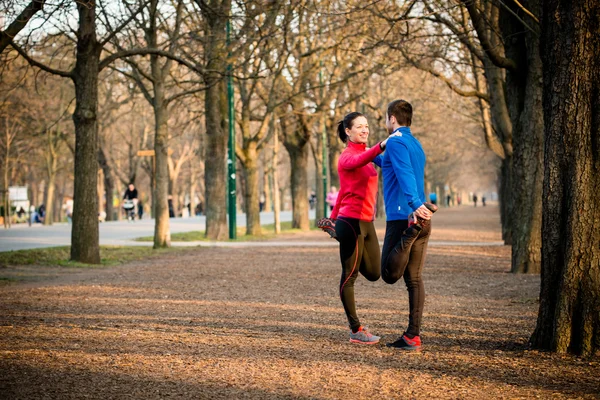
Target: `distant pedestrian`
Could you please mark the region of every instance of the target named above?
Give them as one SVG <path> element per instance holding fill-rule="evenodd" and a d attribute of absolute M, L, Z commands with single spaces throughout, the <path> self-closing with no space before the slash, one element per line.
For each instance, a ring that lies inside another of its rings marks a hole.
<path fill-rule="evenodd" d="M 266 201 L 266 196 L 264 192 L 260 194 L 259 201 L 259 211 L 262 212 L 263 212 Z"/>
<path fill-rule="evenodd" d="M 484 196 L 483 195 L 481 200 L 482 202 L 482 206 L 485 207 L 486 205 L 486 197 Z"/>
<path fill-rule="evenodd" d="M 435 192 L 431 192 L 433 193 L 430 193 L 429 197 L 431 204 L 437 205 L 437 194 Z"/>
<path fill-rule="evenodd" d="M 311 191 L 311 193 L 309 197 L 309 201 L 310 209 L 315 209 L 316 204 L 317 200 L 317 197 L 314 191 Z"/>
<path fill-rule="evenodd" d="M 446 198 L 446 206 L 449 207 L 450 205 L 451 199 L 452 199 L 451 195 L 447 195 Z"/>
<path fill-rule="evenodd" d="M 169 195 L 168 198 L 168 206 L 169 218 L 174 218 L 175 216 L 175 212 L 174 207 L 173 200 L 171 195 Z"/>
<path fill-rule="evenodd" d="M 474 207 L 477 207 L 477 204 L 478 198 L 476 194 L 473 194 L 473 197 Z"/>
<path fill-rule="evenodd" d="M 338 196 L 338 192 L 336 187 L 335 186 L 331 186 L 330 190 L 331 191 L 327 193 L 326 201 L 330 207 L 330 211 L 332 211 L 336 204 L 336 203 Z"/>

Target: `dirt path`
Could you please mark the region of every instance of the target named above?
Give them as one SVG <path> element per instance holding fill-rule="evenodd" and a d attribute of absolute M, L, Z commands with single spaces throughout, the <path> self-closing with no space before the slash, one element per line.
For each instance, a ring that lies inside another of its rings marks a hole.
<path fill-rule="evenodd" d="M 600 362 L 526 350 L 526 342 L 535 325 L 540 276 L 510 275 L 510 249 L 503 246 L 432 246 L 424 273 L 427 293 L 423 332 L 424 350 L 419 354 L 407 354 L 380 346 L 363 347 L 349 344 L 346 322 L 337 293 L 340 267 L 336 248 L 197 248 L 148 261 L 61 277 L 41 284 L 0 286 L 0 397 L 11 399 L 131 398 L 302 399 L 379 398 L 383 399 L 482 398 L 600 398 Z M 359 315 L 386 342 L 395 340 L 405 327 L 407 316 L 407 295 L 403 284 L 371 283 L 359 278 L 356 289 Z M 434 240 L 491 242 L 500 240 L 496 207 L 469 209 L 442 210 L 436 217 Z M 300 235 L 303 240 L 326 240 L 319 231 Z"/>

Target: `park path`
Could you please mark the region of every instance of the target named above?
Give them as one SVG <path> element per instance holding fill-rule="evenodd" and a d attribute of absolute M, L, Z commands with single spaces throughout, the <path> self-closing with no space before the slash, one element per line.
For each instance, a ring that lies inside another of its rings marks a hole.
<path fill-rule="evenodd" d="M 8 229 L 0 229 L 0 252 L 61 246 L 70 246 L 71 238 L 71 225 L 64 223 L 57 223 L 50 226 L 46 226 L 34 223 L 31 227 L 26 224 L 17 224 Z M 99 237 L 100 245 L 143 246 L 153 246 L 152 242 L 144 242 L 134 241 L 135 238 L 154 236 L 155 221 L 149 218 L 130 222 L 126 220 L 104 222 L 99 224 Z M 187 218 L 169 218 L 170 233 L 175 233 L 205 230 L 205 216 L 195 216 Z M 264 212 L 260 214 L 261 224 L 272 224 L 274 220 L 274 212 Z M 246 214 L 238 213 L 236 219 L 238 227 L 246 227 Z M 181 242 L 174 245 L 178 246 L 193 247 L 201 244 L 210 245 L 205 242 Z M 290 211 L 283 211 L 280 215 L 281 222 L 291 221 L 292 216 Z M 315 211 L 311 210 L 309 214 L 313 220 Z"/>
<path fill-rule="evenodd" d="M 599 398 L 600 370 L 598 359 L 585 360 L 529 350 L 525 344 L 535 325 L 540 276 L 510 274 L 510 247 L 491 245 L 468 246 L 464 243 L 492 243 L 500 240 L 497 207 L 442 209 L 435 217 L 435 240 L 463 244 L 431 246 L 424 272 L 427 295 L 423 330 L 424 350 L 419 354 L 402 353 L 382 346 L 358 346 L 349 344 L 346 321 L 337 295 L 340 269 L 336 247 L 246 246 L 237 248 L 209 247 L 183 249 L 160 257 L 116 267 L 84 271 L 41 282 L 0 287 L 0 394 L 8 399 L 120 399 L 124 398 L 249 399 L 308 399 L 373 398 L 380 399 Z M 402 284 L 390 285 L 358 278 L 356 288 L 359 316 L 384 342 L 393 341 L 405 327 L 407 316 L 406 290 Z M 320 231 L 279 237 L 276 241 L 329 241 Z"/>

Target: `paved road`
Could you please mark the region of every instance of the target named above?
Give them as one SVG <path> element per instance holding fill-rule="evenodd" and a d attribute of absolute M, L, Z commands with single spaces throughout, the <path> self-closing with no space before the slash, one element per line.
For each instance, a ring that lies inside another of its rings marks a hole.
<path fill-rule="evenodd" d="M 71 226 L 65 223 L 60 223 L 50 226 L 45 226 L 38 224 L 30 226 L 24 224 L 14 225 L 9 229 L 0 229 L 0 252 L 5 251 L 70 245 L 71 233 Z M 123 221 L 115 221 L 100 223 L 100 245 L 152 245 L 152 242 L 136 242 L 132 239 L 147 236 L 154 236 L 154 219 L 148 219 L 133 222 Z M 170 232 L 174 233 L 205 230 L 205 216 L 187 218 L 170 218 Z M 273 224 L 274 217 L 273 212 L 262 212 L 261 217 L 261 224 Z M 237 214 L 237 226 L 246 226 L 246 214 Z M 288 211 L 280 214 L 281 222 L 291 221 L 292 213 Z M 215 245 L 210 242 L 189 242 L 176 244 L 179 245 L 196 246 L 200 244 Z M 314 218 L 314 210 L 312 210 L 309 217 Z"/>
<path fill-rule="evenodd" d="M 65 223 L 48 226 L 37 224 L 32 226 L 24 225 L 15 225 L 10 229 L 0 229 L 0 252 L 5 251 L 40 248 L 60 246 L 69 246 L 71 237 L 71 226 Z M 138 246 L 152 246 L 153 242 L 139 242 L 132 239 L 147 236 L 154 236 L 154 219 L 145 219 L 136 222 L 120 221 L 105 222 L 100 224 L 100 245 Z M 183 242 L 172 242 L 173 246 L 187 247 L 202 246 L 236 247 L 251 246 L 257 247 L 266 246 L 307 247 L 333 247 L 338 245 L 337 241 L 324 238 L 323 240 L 315 241 L 296 240 L 292 241 L 277 241 L 270 240 L 266 242 L 257 241 L 247 242 L 224 241 L 220 242 L 205 241 Z M 174 233 L 205 230 L 205 216 L 186 218 L 170 218 L 170 232 Z M 441 246 L 500 246 L 505 245 L 500 241 L 451 241 L 431 240 L 428 245 L 436 247 Z M 261 224 L 272 224 L 274 216 L 272 212 L 263 212 L 261 216 Z M 237 225 L 244 227 L 246 223 L 245 214 L 237 214 Z M 291 221 L 292 215 L 290 211 L 281 213 L 281 222 Z M 313 209 L 310 214 L 311 219 L 315 217 Z"/>

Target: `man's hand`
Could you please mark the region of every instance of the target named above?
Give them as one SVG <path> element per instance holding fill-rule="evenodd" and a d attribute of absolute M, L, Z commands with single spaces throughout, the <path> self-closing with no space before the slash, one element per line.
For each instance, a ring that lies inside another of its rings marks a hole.
<path fill-rule="evenodd" d="M 414 211 L 414 214 L 419 218 L 426 220 L 430 220 L 432 215 L 432 213 L 423 203 L 418 209 Z"/>

